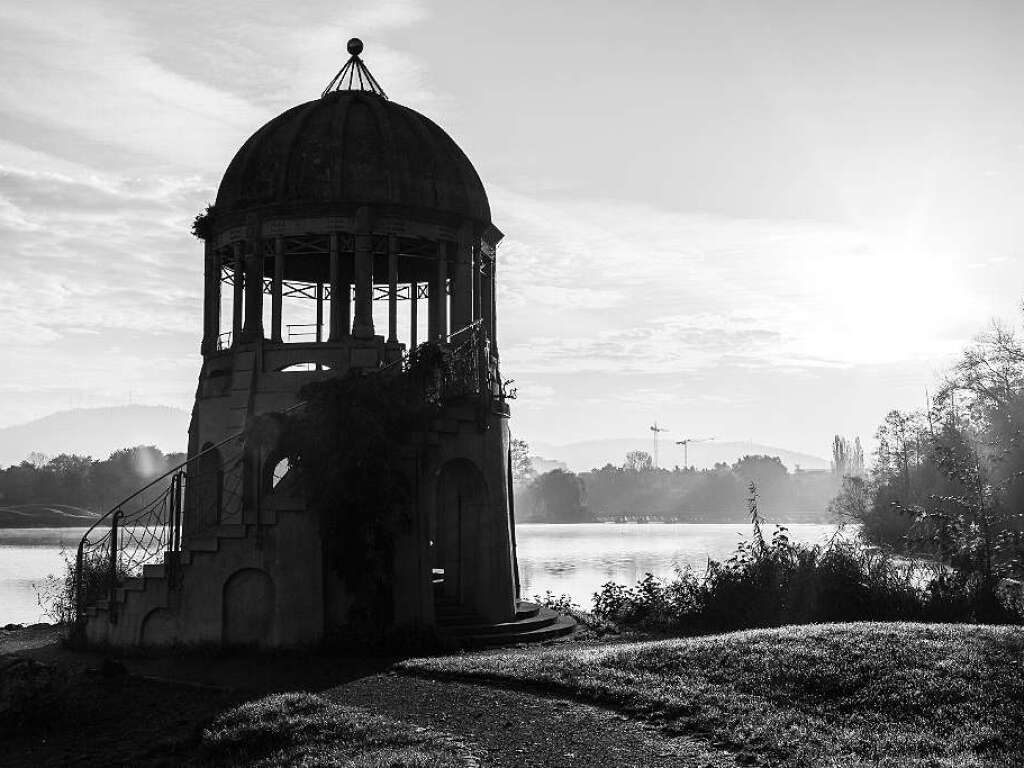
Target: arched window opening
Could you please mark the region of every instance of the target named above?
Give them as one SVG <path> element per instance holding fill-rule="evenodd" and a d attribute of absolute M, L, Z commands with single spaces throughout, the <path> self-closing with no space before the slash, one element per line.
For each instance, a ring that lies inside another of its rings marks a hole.
<path fill-rule="evenodd" d="M 275 489 L 284 478 L 290 470 L 291 466 L 287 457 L 280 459 L 273 467 L 271 475 L 271 488 Z"/>
<path fill-rule="evenodd" d="M 319 363 L 312 361 L 295 363 L 279 369 L 279 372 L 303 372 L 324 371 L 331 370 L 330 366 L 324 363 Z"/>

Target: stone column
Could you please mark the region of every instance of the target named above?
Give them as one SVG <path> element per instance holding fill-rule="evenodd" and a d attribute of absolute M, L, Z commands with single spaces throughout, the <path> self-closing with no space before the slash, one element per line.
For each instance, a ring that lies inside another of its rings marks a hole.
<path fill-rule="evenodd" d="M 254 341 L 263 338 L 262 314 L 263 298 L 263 265 L 262 242 L 258 240 L 249 240 L 245 259 L 245 321 L 243 329 L 243 336 L 248 341 Z"/>
<path fill-rule="evenodd" d="M 472 252 L 472 278 L 473 288 L 472 311 L 472 318 L 474 321 L 483 318 L 483 313 L 481 283 L 481 269 L 482 265 L 480 241 L 476 239 L 472 244 L 471 248 Z"/>
<path fill-rule="evenodd" d="M 233 286 L 232 309 L 232 347 L 237 343 L 242 332 L 244 289 L 245 280 L 241 244 L 235 243 L 232 247 L 232 264 Z"/>
<path fill-rule="evenodd" d="M 447 304 L 448 300 L 447 291 L 447 266 L 448 256 L 447 252 L 448 246 L 447 242 L 443 241 L 438 244 L 435 279 L 430 289 L 430 300 L 434 324 L 432 338 L 439 340 L 444 340 L 448 334 L 447 327 Z"/>
<path fill-rule="evenodd" d="M 398 296 L 397 291 L 398 269 L 398 237 L 394 235 L 388 235 L 388 273 L 389 289 L 388 296 L 389 312 L 388 316 L 389 326 L 387 342 L 393 344 L 398 344 L 397 329 L 397 306 Z"/>
<path fill-rule="evenodd" d="M 278 236 L 275 241 L 274 271 L 272 289 L 272 302 L 271 313 L 272 317 L 271 340 L 276 343 L 282 343 L 283 287 L 285 257 L 282 237 Z"/>
<path fill-rule="evenodd" d="M 208 240 L 205 244 L 204 275 L 204 333 L 201 349 L 203 355 L 217 351 L 220 330 L 221 278 L 221 261 L 220 254 Z"/>
<path fill-rule="evenodd" d="M 347 338 L 351 336 L 352 318 L 352 295 L 351 284 L 346 281 L 339 283 L 340 316 L 339 321 L 340 330 L 342 338 Z"/>
<path fill-rule="evenodd" d="M 494 307 L 493 296 L 494 261 L 481 252 L 481 264 L 483 272 L 480 279 L 481 291 L 481 305 L 485 339 L 491 341 L 493 349 L 493 311 Z"/>
<path fill-rule="evenodd" d="M 434 276 L 430 277 L 427 283 L 427 341 L 434 341 L 437 337 L 437 317 L 438 313 L 436 309 L 437 295 L 437 288 L 436 271 Z"/>
<path fill-rule="evenodd" d="M 329 316 L 328 322 L 329 326 L 328 341 L 337 341 L 343 333 L 341 325 L 341 313 L 340 258 L 338 237 L 336 233 L 332 233 L 329 237 L 329 283 L 330 287 Z"/>
<path fill-rule="evenodd" d="M 409 349 L 412 350 L 417 346 L 417 319 L 418 300 L 417 296 L 419 285 L 416 281 L 411 281 L 409 289 L 410 301 L 410 338 Z"/>
<path fill-rule="evenodd" d="M 472 322 L 473 293 L 471 228 L 464 226 L 460 228 L 455 257 L 455 270 L 452 285 L 451 307 L 451 324 L 453 332 L 463 328 Z"/>
<path fill-rule="evenodd" d="M 497 331 L 497 303 L 496 299 L 497 287 L 496 271 L 497 263 L 497 258 L 496 249 L 492 249 L 489 254 L 490 258 L 489 283 L 490 305 L 490 329 L 491 351 L 493 357 L 498 358 Z"/>
<path fill-rule="evenodd" d="M 370 233 L 370 222 L 369 209 L 364 206 L 357 210 L 357 231 L 355 237 L 355 308 L 352 335 L 358 338 L 371 338 L 375 335 L 372 312 L 373 270 L 372 237 Z"/>
<path fill-rule="evenodd" d="M 315 340 L 319 345 L 323 340 L 324 298 L 324 285 L 322 281 L 317 281 L 315 289 L 316 315 L 315 336 Z"/>

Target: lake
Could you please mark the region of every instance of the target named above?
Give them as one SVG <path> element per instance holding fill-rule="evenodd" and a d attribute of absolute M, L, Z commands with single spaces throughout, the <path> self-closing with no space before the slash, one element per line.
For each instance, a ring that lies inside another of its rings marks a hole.
<path fill-rule="evenodd" d="M 608 581 L 632 584 L 648 572 L 661 576 L 671 576 L 675 566 L 689 566 L 702 571 L 708 558 L 723 559 L 728 557 L 740 539 L 750 534 L 750 526 L 741 524 L 523 524 L 516 527 L 522 590 L 524 598 L 552 591 L 555 595 L 567 594 L 584 607 L 590 607 L 592 594 Z M 34 585 L 42 582 L 48 574 L 62 574 L 64 567 L 61 552 L 62 545 L 71 557 L 85 529 L 63 528 L 59 529 L 0 529 L 0 626 L 7 623 L 30 623 L 46 620 L 38 605 Z M 834 525 L 795 524 L 787 526 L 794 541 L 823 542 L 836 531 Z"/>

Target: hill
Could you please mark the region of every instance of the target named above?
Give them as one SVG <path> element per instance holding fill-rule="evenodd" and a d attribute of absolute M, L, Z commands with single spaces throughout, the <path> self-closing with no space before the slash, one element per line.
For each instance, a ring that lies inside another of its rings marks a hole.
<path fill-rule="evenodd" d="M 47 528 L 70 527 L 88 527 L 100 517 L 97 513 L 83 508 L 60 504 L 24 504 L 11 506 L 0 506 L 0 528 Z"/>
<path fill-rule="evenodd" d="M 626 718 L 647 722 L 667 734 L 689 737 L 710 747 L 726 750 L 721 761 L 700 760 L 700 765 L 770 765 L 785 768 L 824 766 L 925 768 L 939 765 L 1001 768 L 1024 765 L 1024 739 L 1019 725 L 1024 717 L 1020 656 L 1024 649 L 1024 635 L 1019 627 L 954 624 L 856 623 L 797 626 L 655 642 L 616 642 L 582 648 L 578 645 L 531 649 L 506 649 L 492 653 L 415 659 L 399 663 L 398 671 L 436 679 L 503 685 L 616 709 Z"/>
<path fill-rule="evenodd" d="M 530 442 L 532 452 L 567 465 L 572 471 L 579 472 L 601 467 L 606 464 L 621 465 L 627 452 L 635 450 L 652 451 L 651 439 L 623 438 L 612 438 L 577 442 L 559 445 L 541 442 Z M 791 472 L 798 467 L 808 470 L 828 469 L 830 465 L 829 459 L 758 443 L 743 441 L 715 441 L 690 444 L 688 452 L 688 463 L 699 469 L 713 467 L 716 462 L 733 463 L 745 455 L 758 455 L 778 456 Z M 660 465 L 667 468 L 683 464 L 683 448 L 666 439 L 661 444 Z"/>
<path fill-rule="evenodd" d="M 101 460 L 116 450 L 135 445 L 155 445 L 166 453 L 179 452 L 186 450 L 189 415 L 187 411 L 167 406 L 127 405 L 116 407 L 78 409 L 62 411 L 29 422 L 0 429 L 0 466 L 4 467 L 21 462 L 33 451 L 52 456 L 62 453 L 88 455 Z"/>

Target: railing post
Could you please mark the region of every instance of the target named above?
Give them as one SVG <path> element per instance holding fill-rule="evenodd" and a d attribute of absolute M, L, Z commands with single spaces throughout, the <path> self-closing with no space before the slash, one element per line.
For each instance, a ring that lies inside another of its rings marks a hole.
<path fill-rule="evenodd" d="M 118 531 L 118 524 L 123 513 L 119 508 L 112 517 L 110 537 L 109 575 L 108 612 L 108 616 L 111 623 L 116 623 L 115 592 L 117 585 L 117 566 L 119 554 Z"/>
<path fill-rule="evenodd" d="M 183 513 L 186 496 L 187 473 L 183 471 L 179 473 L 179 488 L 177 510 L 177 517 L 175 529 L 175 551 L 181 551 L 181 540 L 183 524 Z"/>
<path fill-rule="evenodd" d="M 76 558 L 75 579 L 74 591 L 75 597 L 75 616 L 76 624 L 84 616 L 84 602 L 83 567 L 85 536 L 80 541 L 77 550 Z"/>
<path fill-rule="evenodd" d="M 180 522 L 182 501 L 181 497 L 182 483 L 182 473 L 179 472 L 172 476 L 170 491 L 170 503 L 168 524 L 169 528 L 168 543 L 168 550 L 173 552 L 178 550 L 180 537 Z"/>

